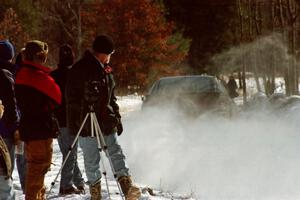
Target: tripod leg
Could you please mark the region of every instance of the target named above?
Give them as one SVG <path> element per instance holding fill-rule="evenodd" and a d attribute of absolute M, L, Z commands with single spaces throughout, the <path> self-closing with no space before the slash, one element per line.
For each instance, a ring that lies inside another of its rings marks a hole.
<path fill-rule="evenodd" d="M 91 113 L 87 113 L 81 125 L 79 130 L 76 135 L 72 144 L 70 147 L 70 148 L 67 154 L 65 159 L 62 164 L 61 168 L 60 168 L 58 173 L 55 178 L 51 184 L 51 186 L 49 192 L 46 197 L 47 199 L 48 195 L 50 195 L 54 185 L 55 185 L 55 183 L 58 177 L 66 163 L 71 153 L 71 152 L 73 149 L 78 140 L 78 138 L 83 128 L 85 123 L 86 123 L 87 119 L 90 114 Z"/>
<path fill-rule="evenodd" d="M 90 118 L 91 132 L 91 137 L 94 137 L 94 127 L 93 123 L 94 119 L 93 120 L 94 115 L 92 114 L 91 113 Z"/>
<path fill-rule="evenodd" d="M 95 130 L 97 141 L 99 153 L 101 162 L 103 170 L 103 174 L 105 179 L 106 186 L 109 199 L 111 199 L 109 187 L 108 182 L 106 169 L 104 164 L 104 160 L 102 158 L 101 160 L 101 156 L 102 148 L 101 147 L 102 145 L 100 141 L 99 136 L 98 130 L 95 123 L 94 124 L 95 120 L 94 120 L 93 123 L 94 127 L 95 125 Z M 93 115 L 93 120 L 94 118 L 94 117 Z"/>
<path fill-rule="evenodd" d="M 103 135 L 99 124 L 96 116 L 95 113 L 93 113 L 94 117 L 93 117 L 96 128 L 97 138 L 101 139 L 100 140 L 100 143 L 102 147 L 102 148 L 104 151 L 108 160 L 114 177 L 119 190 L 121 196 L 123 200 L 124 200 L 124 195 L 122 195 L 122 191 L 118 181 L 117 178 L 117 177 L 112 161 L 108 151 L 106 143 Z"/>

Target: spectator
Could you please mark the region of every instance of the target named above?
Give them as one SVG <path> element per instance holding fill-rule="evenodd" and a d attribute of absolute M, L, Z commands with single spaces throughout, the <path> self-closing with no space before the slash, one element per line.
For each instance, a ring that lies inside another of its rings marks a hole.
<path fill-rule="evenodd" d="M 15 95 L 15 86 L 14 77 L 12 73 L 16 66 L 12 64 L 12 60 L 14 56 L 14 48 L 12 44 L 7 40 L 1 40 L 0 43 L 0 98 L 5 108 L 4 114 L 0 122 L 0 134 L 4 141 L 7 148 L 9 152 L 10 158 L 9 162 L 6 158 L 6 163 L 11 162 L 11 167 L 7 171 L 7 173 L 3 174 L 4 160 L 5 156 L 3 154 L 1 158 L 1 162 L 0 185 L 0 199 L 15 199 L 15 195 L 13 191 L 12 181 L 11 177 L 11 173 L 14 168 L 15 151 L 14 140 L 17 129 L 19 122 L 19 116 L 17 108 L 16 100 Z"/>
<path fill-rule="evenodd" d="M 48 47 L 46 43 L 36 40 L 27 42 L 24 52 L 24 59 L 16 78 L 16 95 L 21 113 L 20 128 L 20 138 L 25 142 L 26 162 L 25 193 L 25 200 L 38 200 L 45 199 L 45 195 L 44 178 L 51 165 L 52 154 L 53 150 L 52 146 L 53 138 L 57 137 L 58 133 L 58 126 L 56 118 L 53 114 L 55 109 L 61 102 L 61 93 L 59 87 L 49 75 L 50 69 L 44 66 L 46 61 L 48 52 Z"/>
<path fill-rule="evenodd" d="M 16 161 L 17 168 L 20 182 L 23 193 L 25 193 L 25 177 L 26 165 L 24 147 L 24 142 L 20 140 L 19 135 L 18 136 L 18 141 L 16 147 L 15 153 Z M 15 66 L 16 66 L 12 72 L 14 78 L 16 77 L 16 73 L 17 73 L 22 63 L 22 56 L 24 49 L 25 48 L 23 48 L 16 57 Z M 19 113 L 19 110 L 18 111 Z"/>
<path fill-rule="evenodd" d="M 229 95 L 231 98 L 234 98 L 238 96 L 237 89 L 238 87 L 236 82 L 234 78 L 235 77 L 231 75 L 230 77 L 229 75 L 229 80 L 227 84 L 227 87 Z"/>
<path fill-rule="evenodd" d="M 84 181 L 80 170 L 78 166 L 77 157 L 77 143 L 73 148 L 69 155 L 68 159 L 62 169 L 61 174 L 60 187 L 59 194 L 63 195 L 75 193 L 76 194 L 84 193 Z M 65 91 L 65 86 L 66 82 L 67 74 L 73 63 L 74 57 L 72 49 L 69 45 L 62 45 L 59 50 L 59 59 L 58 68 L 50 74 L 54 79 L 59 86 L 63 95 Z M 62 103 L 56 111 L 56 115 L 58 119 L 60 127 L 60 134 L 58 137 L 58 143 L 63 156 L 63 161 L 64 161 L 75 138 L 75 136 L 71 134 L 66 126 L 66 108 L 64 94 L 63 96 Z M 72 185 L 75 184 L 76 188 Z"/>
<path fill-rule="evenodd" d="M 99 83 L 98 86 L 99 95 L 93 104 L 101 128 L 114 169 L 118 180 L 126 199 L 135 200 L 139 198 L 141 194 L 139 188 L 133 185 L 121 146 L 118 143 L 117 134 L 121 135 L 123 131 L 119 110 L 119 106 L 116 102 L 117 99 L 114 93 L 115 84 L 112 73 L 112 68 L 108 66 L 111 56 L 114 51 L 114 45 L 112 39 L 104 35 L 100 35 L 94 40 L 93 47 L 93 51 L 86 51 L 82 58 L 78 62 L 74 64 L 69 73 L 66 88 L 67 120 L 67 124 L 72 134 L 76 134 L 80 126 L 89 110 L 91 102 L 86 98 L 85 94 L 89 94 L 86 86 L 93 82 Z M 99 163 L 100 157 L 96 137 L 91 137 L 91 125 L 87 123 L 84 128 L 79 139 L 79 143 L 83 151 L 85 168 L 92 200 L 101 200 L 101 175 Z"/>

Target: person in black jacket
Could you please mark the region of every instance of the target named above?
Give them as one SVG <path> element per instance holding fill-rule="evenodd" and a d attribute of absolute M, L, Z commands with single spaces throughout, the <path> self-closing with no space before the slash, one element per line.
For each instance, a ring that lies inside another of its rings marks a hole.
<path fill-rule="evenodd" d="M 77 157 L 77 146 L 75 146 L 71 152 L 61 172 L 60 187 L 59 194 L 63 195 L 75 193 L 76 194 L 84 193 L 84 180 L 82 176 L 81 172 L 78 166 Z M 72 49 L 70 45 L 62 45 L 59 50 L 59 59 L 58 68 L 50 74 L 54 79 L 59 86 L 63 95 L 65 92 L 65 89 L 67 74 L 73 63 L 74 55 Z M 62 103 L 56 111 L 56 115 L 58 119 L 60 127 L 60 134 L 58 137 L 58 143 L 61 151 L 63 155 L 63 161 L 64 161 L 75 138 L 75 136 L 71 134 L 66 126 L 66 108 L 64 95 L 62 97 Z M 72 185 L 75 184 L 76 188 Z"/>
<path fill-rule="evenodd" d="M 54 115 L 54 110 L 61 102 L 61 94 L 59 86 L 55 82 L 49 75 L 51 69 L 43 65 L 46 61 L 48 52 L 48 45 L 42 41 L 34 40 L 26 43 L 24 54 L 24 59 L 22 62 L 21 67 L 17 74 L 16 81 L 16 95 L 21 114 L 20 125 L 19 127 L 21 140 L 25 142 L 26 169 L 25 188 L 25 200 L 36 200 L 45 199 L 45 192 L 44 179 L 45 175 L 49 169 L 51 164 L 53 148 L 52 147 L 53 138 L 57 137 L 59 131 L 58 128 L 57 120 Z"/>
<path fill-rule="evenodd" d="M 229 78 L 229 80 L 227 84 L 227 89 L 230 97 L 233 98 L 237 97 L 238 96 L 238 92 L 236 91 L 238 87 L 236 82 L 234 78 L 235 77 L 231 75 Z"/>
<path fill-rule="evenodd" d="M 90 106 L 93 105 L 94 110 L 101 128 L 107 147 L 116 175 L 126 199 L 131 200 L 135 200 L 139 198 L 141 194 L 139 188 L 133 185 L 121 146 L 118 143 L 116 134 L 121 135 L 123 130 L 118 104 L 116 103 L 117 99 L 114 93 L 115 83 L 112 72 L 112 68 L 109 66 L 110 58 L 114 51 L 114 45 L 112 40 L 109 36 L 101 35 L 96 37 L 93 43 L 93 51 L 86 51 L 82 58 L 78 62 L 74 64 L 68 74 L 66 89 L 67 124 L 72 134 L 76 134 L 86 115 L 89 111 Z M 99 164 L 100 158 L 96 137 L 91 137 L 90 123 L 88 119 L 78 140 L 83 151 L 85 168 L 92 200 L 97 200 L 101 199 L 101 186 L 100 182 L 101 176 L 100 168 Z"/>
<path fill-rule="evenodd" d="M 20 138 L 19 134 L 18 134 L 15 140 L 16 146 L 15 156 L 16 158 L 16 164 L 20 182 L 23 193 L 25 193 L 25 179 L 26 165 L 24 147 L 24 142 L 20 140 Z M 22 56 L 24 49 L 20 49 L 22 50 L 17 54 L 15 61 L 15 64 L 16 68 L 11 71 L 15 79 L 18 71 L 19 70 L 22 63 Z"/>
<path fill-rule="evenodd" d="M 15 85 L 14 77 L 11 71 L 15 70 L 15 65 L 11 63 L 14 56 L 14 48 L 12 44 L 7 40 L 1 40 L 0 43 L 0 98 L 5 108 L 5 111 L 3 117 L 0 121 L 0 136 L 4 139 L 5 143 L 10 154 L 10 158 L 12 165 L 11 170 L 8 175 L 3 176 L 0 172 L 0 199 L 14 199 L 15 195 L 13 191 L 13 187 L 11 182 L 11 178 L 6 178 L 11 176 L 11 173 L 14 168 L 15 151 L 14 140 L 15 134 L 17 130 L 19 122 L 19 117 L 15 95 Z M 3 161 L 0 154 L 0 170 L 1 172 Z"/>

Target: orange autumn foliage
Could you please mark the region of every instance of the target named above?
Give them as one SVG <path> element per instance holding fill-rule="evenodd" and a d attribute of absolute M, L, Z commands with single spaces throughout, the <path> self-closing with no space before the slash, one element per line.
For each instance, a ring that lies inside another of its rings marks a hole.
<path fill-rule="evenodd" d="M 98 34 L 108 34 L 114 39 L 116 46 L 116 51 L 113 56 L 112 63 L 116 79 L 122 88 L 131 85 L 138 85 L 142 87 L 146 86 L 151 78 L 167 74 L 175 74 L 179 72 L 169 67 L 183 60 L 187 53 L 188 49 L 180 50 L 181 41 L 172 41 L 173 34 L 175 30 L 174 24 L 166 21 L 164 15 L 164 11 L 161 6 L 152 1 L 138 0 L 109 0 L 102 3 L 85 4 L 82 14 L 82 18 L 84 30 L 87 39 L 84 44 L 91 44 L 94 37 Z"/>
<path fill-rule="evenodd" d="M 14 45 L 16 49 L 17 50 L 18 50 L 23 47 L 24 44 L 29 37 L 28 36 L 23 30 L 21 25 L 18 19 L 18 17 L 15 11 L 11 8 L 9 9 L 7 9 L 5 13 L 2 21 L 0 21 L 0 28 L 1 26 L 0 33 L 0 39 L 9 39 Z"/>

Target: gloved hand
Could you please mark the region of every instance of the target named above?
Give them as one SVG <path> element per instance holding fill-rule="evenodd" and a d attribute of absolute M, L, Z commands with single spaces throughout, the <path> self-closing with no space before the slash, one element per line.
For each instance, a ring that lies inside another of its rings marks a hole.
<path fill-rule="evenodd" d="M 0 101 L 0 120 L 2 118 L 4 111 L 4 107 L 1 100 Z"/>
<path fill-rule="evenodd" d="M 119 122 L 117 126 L 117 133 L 119 137 L 122 133 L 123 131 L 123 126 L 120 118 L 119 121 Z"/>

